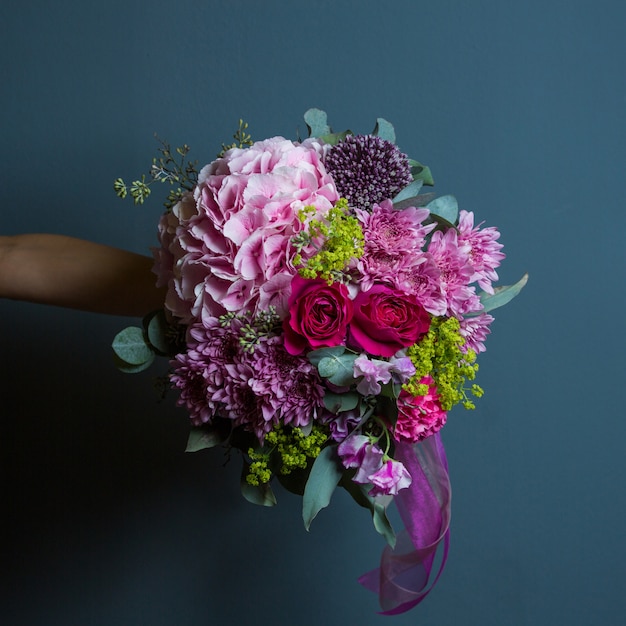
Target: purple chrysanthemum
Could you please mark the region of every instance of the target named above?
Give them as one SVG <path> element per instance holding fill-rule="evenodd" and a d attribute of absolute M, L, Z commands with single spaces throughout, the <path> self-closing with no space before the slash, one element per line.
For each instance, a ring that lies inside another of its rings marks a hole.
<path fill-rule="evenodd" d="M 331 174 L 339 194 L 347 199 L 350 206 L 354 208 L 369 209 L 375 204 L 394 197 L 398 192 L 412 181 L 408 157 L 404 154 L 391 142 L 372 135 L 348 135 L 344 140 L 331 147 L 324 161 L 327 171 Z"/>

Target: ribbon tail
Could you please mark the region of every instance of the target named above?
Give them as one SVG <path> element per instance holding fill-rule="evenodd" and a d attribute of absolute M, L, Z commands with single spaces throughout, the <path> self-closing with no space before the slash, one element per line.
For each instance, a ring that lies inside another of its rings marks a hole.
<path fill-rule="evenodd" d="M 365 574 L 359 580 L 365 587 L 378 594 L 383 615 L 392 615 L 406 612 L 421 602 L 433 588 L 444 569 L 449 549 L 449 530 L 451 510 L 451 490 L 445 453 L 439 432 L 417 444 L 397 443 L 394 458 L 403 463 L 412 476 L 411 486 L 399 492 L 394 499 L 404 526 L 393 549 L 387 546 L 382 552 L 380 567 Z M 442 557 L 437 573 L 429 584 L 436 555 L 440 546 L 443 546 Z"/>

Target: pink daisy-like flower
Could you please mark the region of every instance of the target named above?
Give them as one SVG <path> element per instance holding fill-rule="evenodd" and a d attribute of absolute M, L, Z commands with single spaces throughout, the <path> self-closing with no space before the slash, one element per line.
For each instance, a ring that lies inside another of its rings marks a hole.
<path fill-rule="evenodd" d="M 494 227 L 480 228 L 482 224 L 474 227 L 474 213 L 461 210 L 459 214 L 459 222 L 458 226 L 459 236 L 459 245 L 469 245 L 469 256 L 471 265 L 474 271 L 470 281 L 475 282 L 487 293 L 493 294 L 492 281 L 499 279 L 495 269 L 506 256 L 500 251 L 503 246 L 496 241 L 500 236 L 500 232 Z"/>
<path fill-rule="evenodd" d="M 465 353 L 470 348 L 477 354 L 486 350 L 484 343 L 483 343 L 490 332 L 490 324 L 495 320 L 492 316 L 486 313 L 482 313 L 474 317 L 463 318 L 460 322 L 460 334 L 465 338 L 465 344 L 462 349 Z"/>
<path fill-rule="evenodd" d="M 474 288 L 469 285 L 474 272 L 469 258 L 470 246 L 459 241 L 456 230 L 452 228 L 444 232 L 435 230 L 429 245 L 428 250 L 439 270 L 439 283 L 447 305 L 448 313 L 459 318 L 467 313 L 480 310 L 482 306 Z"/>
<path fill-rule="evenodd" d="M 379 204 L 375 204 L 370 212 L 362 210 L 354 211 L 361 223 L 364 236 L 364 255 L 358 260 L 357 268 L 361 274 L 360 283 L 361 288 L 366 291 L 376 282 L 392 284 L 400 270 L 407 271 L 425 261 L 422 249 L 426 236 L 436 225 L 425 225 L 421 224 L 429 215 L 428 209 L 411 207 L 400 210 L 395 210 L 390 200 L 385 200 Z"/>

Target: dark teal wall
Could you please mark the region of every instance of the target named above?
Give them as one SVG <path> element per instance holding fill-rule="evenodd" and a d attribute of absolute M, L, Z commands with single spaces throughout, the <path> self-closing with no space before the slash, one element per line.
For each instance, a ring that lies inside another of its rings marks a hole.
<path fill-rule="evenodd" d="M 308 106 L 325 108 L 336 127 L 369 132 L 377 115 L 394 122 L 401 148 L 432 166 L 439 193 L 455 193 L 462 206 L 500 228 L 508 257 L 500 274 L 505 284 L 530 271 L 530 284 L 518 300 L 499 312 L 481 364 L 480 381 L 487 393 L 474 413 L 454 412 L 444 432 L 454 489 L 452 555 L 438 587 L 415 612 L 392 620 L 397 624 L 493 626 L 617 624 L 625 613 L 623 516 L 626 512 L 623 403 L 625 278 L 623 181 L 626 162 L 626 5 L 620 2 L 456 0 L 340 1 L 60 1 L 24 0 L 0 5 L 1 233 L 60 232 L 144 252 L 153 244 L 159 202 L 139 208 L 115 200 L 111 180 L 140 173 L 153 155 L 155 132 L 175 143 L 189 142 L 201 160 L 210 160 L 243 116 L 257 139 L 277 133 L 293 137 Z M 374 598 L 357 585 L 356 577 L 375 563 L 382 545 L 365 514 L 341 496 L 317 518 L 309 535 L 302 529 L 298 500 L 283 494 L 276 509 L 262 511 L 239 497 L 237 458 L 224 468 L 221 453 L 184 455 L 187 424 L 172 400 L 156 403 L 149 375 L 132 378 L 116 373 L 109 356 L 109 341 L 129 320 L 0 301 L 2 536 L 0 623 L 14 626 L 269 624 L 292 626 L 382 624 Z"/>

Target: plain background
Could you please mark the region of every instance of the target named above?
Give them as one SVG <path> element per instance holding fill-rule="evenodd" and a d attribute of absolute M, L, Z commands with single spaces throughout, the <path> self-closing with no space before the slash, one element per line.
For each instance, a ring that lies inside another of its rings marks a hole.
<path fill-rule="evenodd" d="M 263 624 L 282 625 L 396 624 L 495 626 L 620 624 L 625 612 L 624 365 L 624 176 L 626 140 L 626 5 L 617 1 L 394 0 L 222 1 L 3 1 L 0 7 L 1 233 L 58 232 L 148 253 L 161 209 L 158 200 L 140 208 L 116 199 L 111 184 L 118 175 L 129 179 L 145 171 L 155 151 L 154 132 L 176 145 L 188 142 L 199 160 L 208 163 L 244 117 L 255 139 L 304 132 L 302 113 L 312 105 L 325 109 L 334 128 L 368 133 L 379 115 L 395 123 L 400 148 L 432 167 L 438 193 L 454 193 L 462 206 L 501 231 L 507 257 L 499 275 L 505 285 L 530 272 L 530 284 L 517 300 L 498 312 L 478 380 L 487 391 L 475 412 L 454 411 L 444 432 L 454 492 L 451 557 L 439 585 L 417 610 L 397 618 L 378 617 L 376 598 L 357 585 L 357 576 L 376 564 L 382 543 L 366 514 L 340 493 L 305 533 L 297 499 L 281 492 L 275 509 L 260 509 L 245 502 L 238 493 L 239 458 L 227 463 L 221 452 L 184 454 L 188 423 L 171 396 L 160 404 L 152 388 L 157 369 L 134 378 L 117 373 L 109 357 L 112 336 L 134 320 L 0 301 L 2 545 L 1 623 L 14 626 Z"/>

